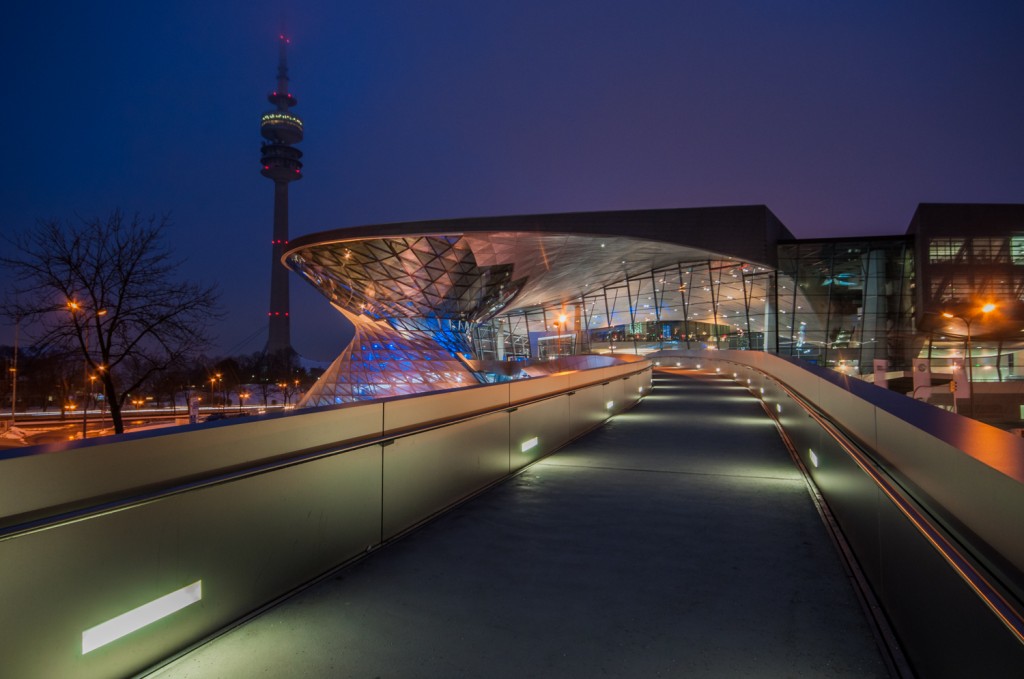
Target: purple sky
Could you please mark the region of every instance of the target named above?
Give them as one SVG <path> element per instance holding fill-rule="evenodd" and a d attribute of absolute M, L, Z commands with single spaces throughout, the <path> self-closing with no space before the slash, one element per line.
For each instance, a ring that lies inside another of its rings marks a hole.
<path fill-rule="evenodd" d="M 405 220 L 526 213 L 765 203 L 799 237 L 903 233 L 918 202 L 1024 202 L 1024 2 L 603 2 L 596 0 L 499 2 L 370 2 L 291 2 L 287 6 L 292 84 L 306 128 L 304 179 L 291 187 L 291 236 L 347 226 Z M 182 274 L 219 285 L 229 314 L 217 332 L 217 353 L 257 352 L 265 341 L 271 231 L 272 183 L 259 175 L 259 119 L 274 81 L 282 4 L 267 2 L 50 2 L 17 3 L 2 23 L 8 129 L 0 218 L 4 234 L 23 230 L 37 218 L 105 215 L 112 209 L 172 215 L 174 251 L 189 261 Z M 293 275 L 293 343 L 302 354 L 325 361 L 340 351 L 343 324 L 324 299 Z M 1 328 L 0 343 L 10 343 L 10 328 Z"/>

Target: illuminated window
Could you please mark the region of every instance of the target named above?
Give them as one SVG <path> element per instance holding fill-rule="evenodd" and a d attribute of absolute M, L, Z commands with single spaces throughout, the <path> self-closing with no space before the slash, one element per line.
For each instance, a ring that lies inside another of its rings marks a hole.
<path fill-rule="evenodd" d="M 929 263 L 939 263 L 955 261 L 963 250 L 965 241 L 961 238 L 935 238 L 930 241 L 929 246 Z"/>
<path fill-rule="evenodd" d="M 1024 236 L 1012 236 L 1010 239 L 1010 256 L 1013 264 L 1024 264 Z"/>

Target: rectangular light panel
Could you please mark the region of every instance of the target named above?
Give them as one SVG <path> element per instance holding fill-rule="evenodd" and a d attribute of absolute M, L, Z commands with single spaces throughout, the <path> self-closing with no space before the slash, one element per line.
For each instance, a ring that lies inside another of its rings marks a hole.
<path fill-rule="evenodd" d="M 201 580 L 154 600 L 82 632 L 82 653 L 85 654 L 103 646 L 201 600 L 202 596 Z"/>
<path fill-rule="evenodd" d="M 608 401 L 606 404 L 606 409 L 611 410 L 614 406 L 614 401 Z"/>
<path fill-rule="evenodd" d="M 526 452 L 531 449 L 538 445 L 538 437 L 534 437 L 526 441 L 521 444 L 521 452 Z"/>
<path fill-rule="evenodd" d="M 812 463 L 815 468 L 819 466 L 818 458 L 814 451 L 811 448 L 809 451 L 809 456 Z"/>

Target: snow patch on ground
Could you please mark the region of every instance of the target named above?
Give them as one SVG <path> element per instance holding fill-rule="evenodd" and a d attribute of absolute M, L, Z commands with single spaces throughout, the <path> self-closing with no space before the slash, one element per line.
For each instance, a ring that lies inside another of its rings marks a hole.
<path fill-rule="evenodd" d="M 16 426 L 5 428 L 2 434 L 0 434 L 0 439 L 11 441 L 16 441 L 24 444 L 27 433 L 26 431 Z"/>

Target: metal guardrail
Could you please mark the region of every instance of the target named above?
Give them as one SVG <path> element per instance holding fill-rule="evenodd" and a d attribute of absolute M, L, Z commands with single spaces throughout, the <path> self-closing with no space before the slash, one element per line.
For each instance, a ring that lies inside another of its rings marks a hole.
<path fill-rule="evenodd" d="M 257 421 L 203 425 L 175 434 L 127 437 L 115 443 L 71 446 L 61 452 L 5 460 L 0 486 L 0 517 L 9 519 L 0 532 L 0 594 L 8 621 L 0 638 L 0 674 L 21 677 L 118 677 L 141 671 L 316 578 L 360 556 L 549 453 L 633 404 L 650 388 L 651 367 L 645 363 L 532 380 L 516 387 L 494 385 L 349 408 L 331 408 Z M 177 612 L 115 640 L 125 617 L 153 615 L 153 608 Z M 27 481 L 49 479 L 36 498 L 22 486 Z M 275 447 L 290 442 L 292 452 L 274 455 Z"/>
<path fill-rule="evenodd" d="M 992 582 L 990 577 L 966 555 L 963 549 L 949 537 L 932 516 L 924 512 L 892 478 L 882 470 L 871 456 L 855 443 L 833 423 L 796 395 L 791 393 L 791 397 L 802 404 L 807 412 L 824 429 L 829 432 L 836 441 L 885 495 L 914 526 L 986 605 L 1002 622 L 1020 643 L 1024 644 L 1024 616 L 1015 608 Z"/>
<path fill-rule="evenodd" d="M 927 493 L 922 497 L 921 486 L 933 487 L 937 471 L 913 467 L 913 453 L 891 460 L 893 447 L 922 445 L 920 436 L 928 436 L 909 421 L 899 424 L 894 412 L 931 420 L 931 409 L 865 384 L 846 384 L 841 378 L 758 352 L 715 352 L 666 352 L 650 359 L 691 369 L 697 366 L 747 382 L 798 449 L 799 460 L 830 506 L 835 504 L 837 521 L 915 669 L 924 676 L 1018 676 L 1024 664 L 1024 606 L 1018 594 L 1019 569 L 1010 558 L 992 557 L 993 544 L 981 539 Z M 958 465 L 936 457 L 941 471 L 973 469 L 979 461 L 997 461 L 999 474 L 980 473 L 981 482 L 991 482 L 989 492 L 1020 502 L 1024 488 L 1015 478 L 1016 467 L 1011 455 L 994 456 L 991 449 L 960 454 L 969 459 Z M 935 434 L 970 449 L 972 430 L 985 424 L 944 420 Z M 1017 548 L 1012 532 L 992 530 L 987 537 L 1010 539 L 995 543 Z M 861 401 L 856 391 L 866 390 L 882 404 Z M 1008 433 L 1001 441 L 1012 451 L 1019 443 Z M 956 474 L 947 480 L 956 486 L 970 483 Z M 956 433 L 956 424 L 963 424 L 969 431 Z M 948 575 L 933 570 L 940 562 Z M 967 499 L 983 494 L 973 488 Z M 848 387 L 846 397 L 837 393 Z M 913 532 L 897 527 L 906 524 Z M 899 441 L 883 440 L 887 435 Z"/>

